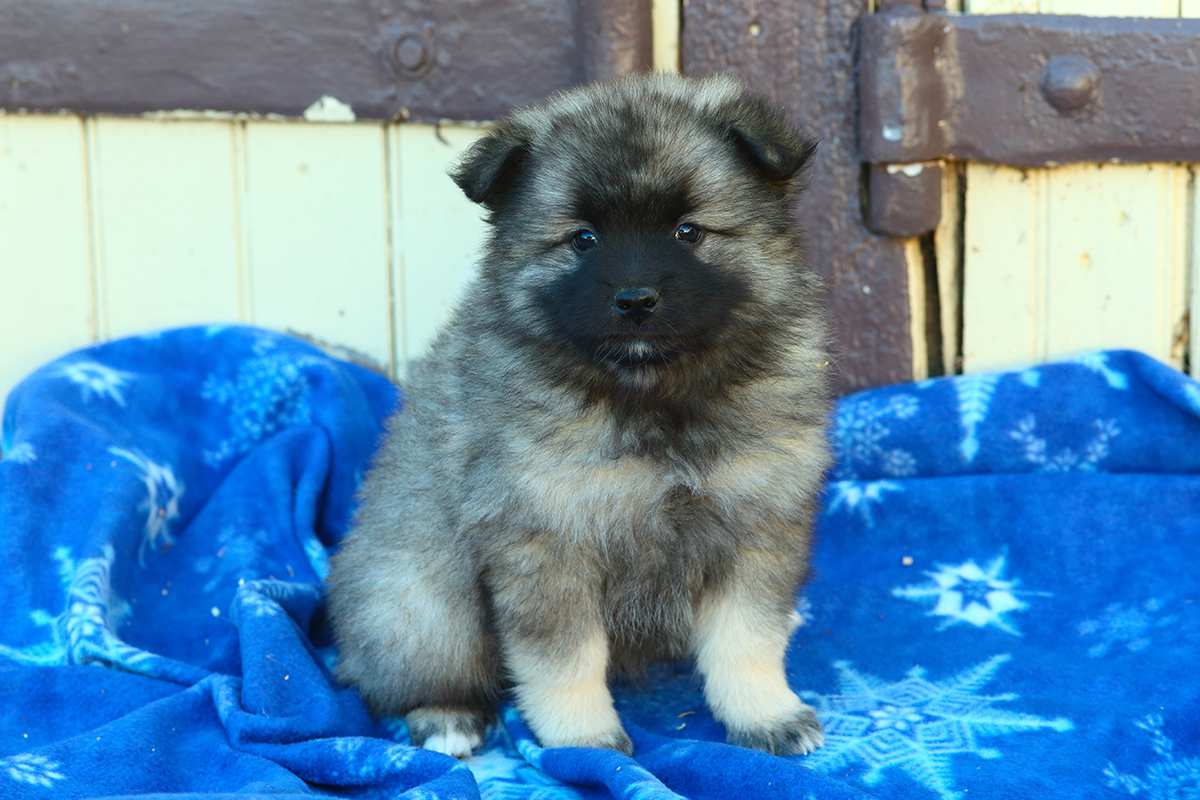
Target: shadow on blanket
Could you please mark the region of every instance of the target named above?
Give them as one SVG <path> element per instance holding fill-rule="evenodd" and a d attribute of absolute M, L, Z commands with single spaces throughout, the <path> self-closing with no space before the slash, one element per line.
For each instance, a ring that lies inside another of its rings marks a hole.
<path fill-rule="evenodd" d="M 383 379 L 284 336 L 237 327 L 185 329 L 93 347 L 47 365 L 14 390 L 5 413 L 0 471 L 0 601 L 0 797 L 13 798 L 156 796 L 491 798 L 1023 798 L 1138 797 L 1192 799 L 1200 797 L 1200 673 L 1195 666 L 1200 634 L 1200 386 L 1142 355 L 1115 351 L 1021 372 L 938 380 L 858 394 L 840 403 L 833 430 L 838 460 L 822 513 L 815 577 L 797 606 L 808 624 L 795 635 L 789 677 L 823 716 L 829 744 L 810 758 L 783 759 L 725 746 L 689 669 L 664 665 L 644 686 L 618 690 L 618 707 L 637 745 L 637 759 L 600 751 L 539 749 L 515 713 L 507 710 L 483 754 L 465 764 L 407 746 L 402 722 L 370 720 L 356 694 L 330 682 L 333 653 L 322 623 L 319 587 L 329 549 L 344 535 L 352 494 L 396 395 Z"/>

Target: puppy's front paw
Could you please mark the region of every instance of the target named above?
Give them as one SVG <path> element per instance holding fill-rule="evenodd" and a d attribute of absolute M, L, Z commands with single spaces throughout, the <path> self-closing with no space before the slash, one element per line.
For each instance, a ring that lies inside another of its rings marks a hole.
<path fill-rule="evenodd" d="M 802 703 L 797 711 L 783 720 L 760 728 L 741 730 L 730 730 L 730 741 L 734 744 L 761 750 L 778 755 L 807 755 L 824 744 L 824 736 L 821 724 L 812 708 Z"/>

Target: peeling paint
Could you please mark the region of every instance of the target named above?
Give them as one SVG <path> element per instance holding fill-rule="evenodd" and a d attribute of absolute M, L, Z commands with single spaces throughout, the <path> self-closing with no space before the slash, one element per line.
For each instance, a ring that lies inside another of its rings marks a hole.
<path fill-rule="evenodd" d="M 331 96 L 324 95 L 304 110 L 303 117 L 306 121 L 315 122 L 354 122 L 356 118 L 354 111 L 350 106 Z"/>
<path fill-rule="evenodd" d="M 260 120 L 282 121 L 289 118 L 284 115 L 269 113 L 255 113 L 194 109 L 173 109 L 145 112 L 139 115 L 141 118 L 155 120 L 192 120 L 237 121 Z"/>
<path fill-rule="evenodd" d="M 921 163 L 914 163 L 912 164 L 891 164 L 887 165 L 887 170 L 888 174 L 893 174 L 901 173 L 908 177 L 916 177 L 922 174 L 926 166 Z"/>

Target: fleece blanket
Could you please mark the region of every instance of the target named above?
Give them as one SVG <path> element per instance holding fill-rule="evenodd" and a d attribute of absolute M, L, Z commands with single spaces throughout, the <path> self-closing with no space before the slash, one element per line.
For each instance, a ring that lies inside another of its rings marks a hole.
<path fill-rule="evenodd" d="M 616 689 L 618 709 L 637 747 L 633 758 L 607 751 L 539 748 L 514 708 L 505 707 L 482 753 L 465 762 L 410 747 L 402 720 L 371 718 L 354 691 L 337 685 L 320 587 L 330 555 L 346 532 L 355 490 L 398 394 L 384 379 L 295 340 L 253 328 L 190 328 L 96 346 L 48 364 L 12 391 L 4 415 L 0 504 L 0 797 L 9 798 L 522 798 L 932 798 L 1137 798 L 1193 800 L 1200 796 L 1200 384 L 1135 352 L 1105 352 L 1025 371 L 934 380 L 861 393 L 840 402 L 831 429 L 837 457 L 820 515 L 814 578 L 795 602 L 803 619 L 788 656 L 789 680 L 823 718 L 828 744 L 809 757 L 779 758 L 726 745 L 687 664 L 662 664 L 641 684 Z"/>

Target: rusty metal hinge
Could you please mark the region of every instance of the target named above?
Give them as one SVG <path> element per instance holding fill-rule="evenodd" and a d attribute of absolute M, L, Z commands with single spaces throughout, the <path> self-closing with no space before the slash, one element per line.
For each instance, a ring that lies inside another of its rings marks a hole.
<path fill-rule="evenodd" d="M 889 0 L 882 12 L 861 18 L 859 66 L 859 143 L 863 161 L 869 165 L 867 225 L 884 235 L 915 236 L 934 230 L 940 217 L 941 162 L 950 159 L 1033 167 L 1072 162 L 1151 162 L 1200 161 L 1200 19 L 1113 18 L 1043 15 L 958 15 L 921 11 L 916 0 Z"/>

